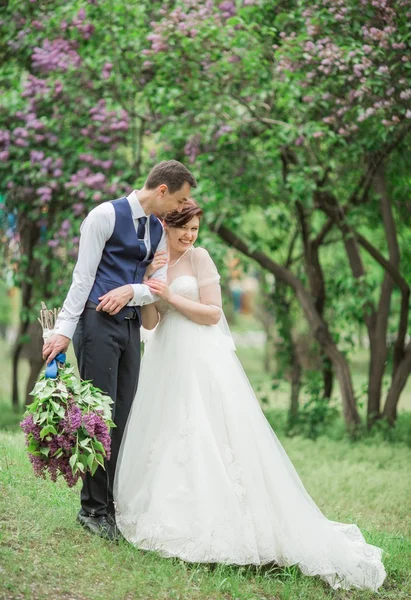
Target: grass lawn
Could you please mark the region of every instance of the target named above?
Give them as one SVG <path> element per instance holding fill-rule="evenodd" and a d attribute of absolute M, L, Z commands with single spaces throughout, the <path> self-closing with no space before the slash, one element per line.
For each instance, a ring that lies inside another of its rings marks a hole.
<path fill-rule="evenodd" d="M 378 595 L 368 591 L 334 592 L 318 579 L 302 576 L 297 568 L 279 569 L 192 565 L 139 551 L 123 541 L 118 545 L 90 536 L 75 523 L 78 504 L 79 488 L 67 489 L 62 482 L 55 484 L 35 478 L 25 453 L 23 435 L 19 432 L 1 432 L 0 437 L 0 600 L 30 599 L 99 600 L 199 599 L 280 600 L 367 599 L 374 598 L 405 600 L 411 598 L 411 480 L 410 475 L 411 449 L 400 444 L 336 441 L 322 437 L 315 442 L 299 438 L 282 440 L 309 491 L 329 519 L 358 523 L 367 540 L 385 550 L 384 562 L 389 575 Z"/>
<path fill-rule="evenodd" d="M 0 356 L 4 370 L 0 379 L 0 600 L 216 600 L 364 600 L 373 598 L 407 600 L 411 599 L 411 448 L 401 442 L 389 443 L 377 436 L 352 443 L 342 436 L 321 436 L 317 441 L 283 436 L 289 387 L 285 384 L 272 392 L 270 379 L 261 369 L 263 351 L 258 348 L 238 348 L 238 354 L 259 397 L 268 397 L 267 414 L 308 490 L 324 513 L 332 520 L 358 523 L 368 542 L 384 548 L 384 562 L 389 576 L 378 594 L 366 591 L 333 591 L 319 579 L 302 576 L 297 568 L 281 569 L 189 564 L 139 551 L 123 541 L 118 546 L 87 534 L 74 522 L 79 506 L 79 486 L 69 490 L 61 481 L 57 484 L 35 478 L 24 449 L 24 438 L 17 425 L 21 417 L 12 412 L 10 405 L 10 363 L 6 346 L 0 342 Z M 353 368 L 353 378 L 357 390 L 365 382 L 365 353 L 357 356 Z M 411 411 L 411 381 L 400 402 L 400 411 Z M 22 392 L 27 376 L 27 366 L 23 361 L 20 377 Z M 404 419 L 399 426 L 409 430 L 410 419 Z M 343 423 L 337 423 L 335 431 L 344 431 Z"/>

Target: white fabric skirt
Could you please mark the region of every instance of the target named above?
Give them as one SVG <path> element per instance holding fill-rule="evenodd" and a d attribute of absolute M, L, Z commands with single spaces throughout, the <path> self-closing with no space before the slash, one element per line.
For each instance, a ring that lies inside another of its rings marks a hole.
<path fill-rule="evenodd" d="M 164 317 L 147 344 L 142 362 L 138 391 L 131 412 L 121 448 L 115 481 L 116 521 L 124 537 L 138 548 L 156 551 L 165 557 L 176 557 L 192 562 L 260 565 L 273 562 L 281 566 L 297 565 L 305 575 L 319 575 L 334 588 L 369 588 L 376 591 L 386 578 L 380 549 L 366 543 L 357 525 L 332 522 L 324 516 L 304 488 L 302 482 L 264 415 L 238 359 L 218 326 L 199 326 L 178 313 L 170 312 Z"/>

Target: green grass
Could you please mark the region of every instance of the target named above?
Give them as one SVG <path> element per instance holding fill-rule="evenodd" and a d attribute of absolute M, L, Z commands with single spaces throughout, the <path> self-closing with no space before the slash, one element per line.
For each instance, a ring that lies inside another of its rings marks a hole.
<path fill-rule="evenodd" d="M 0 438 L 0 599 L 129 600 L 185 599 L 190 600 L 236 599 L 241 600 L 309 600 L 342 599 L 363 600 L 374 598 L 405 600 L 411 598 L 411 480 L 409 473 L 411 449 L 399 444 L 358 442 L 354 444 L 321 438 L 316 442 L 295 438 L 282 440 L 308 490 L 329 519 L 358 523 L 368 541 L 383 548 L 388 577 L 378 596 L 368 591 L 334 592 L 318 579 L 302 576 L 296 568 L 286 569 L 193 565 L 136 550 L 125 542 L 115 545 L 87 534 L 74 522 L 78 507 L 79 487 L 70 490 L 61 482 L 55 484 L 35 478 L 25 453 L 23 434 L 2 432 Z"/>
<path fill-rule="evenodd" d="M 284 436 L 288 398 L 288 385 L 285 381 L 278 390 L 271 390 L 271 378 L 261 370 L 263 350 L 238 348 L 238 354 L 259 397 L 267 396 L 267 417 L 279 436 L 308 490 L 327 517 L 333 520 L 358 523 L 368 541 L 383 548 L 388 577 L 378 595 L 368 591 L 334 592 L 318 579 L 302 576 L 297 568 L 283 569 L 196 565 L 159 557 L 153 553 L 141 552 L 124 542 L 115 545 L 87 534 L 74 522 L 79 506 L 79 487 L 69 489 L 61 482 L 55 484 L 35 478 L 24 450 L 24 440 L 18 426 L 21 416 L 10 409 L 10 362 L 6 345 L 0 341 L 0 357 L 3 368 L 0 380 L 0 519 L 0 600 L 42 599 L 83 600 L 323 600 L 366 600 L 370 599 L 405 600 L 411 598 L 411 448 L 401 441 L 411 439 L 410 415 L 411 403 L 411 381 L 401 399 L 399 421 L 391 444 L 380 431 L 353 444 L 345 437 L 344 424 L 339 420 L 315 442 L 298 437 L 288 438 Z M 365 382 L 367 354 L 363 351 L 355 357 L 352 370 L 356 390 Z M 21 392 L 29 371 L 23 360 L 20 371 Z M 242 320 L 237 327 L 245 332 L 251 324 Z"/>

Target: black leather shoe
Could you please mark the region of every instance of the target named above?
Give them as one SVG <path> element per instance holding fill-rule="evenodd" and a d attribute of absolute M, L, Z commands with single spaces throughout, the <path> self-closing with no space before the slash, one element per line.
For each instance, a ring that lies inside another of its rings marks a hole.
<path fill-rule="evenodd" d="M 90 516 L 81 509 L 77 516 L 77 522 L 90 532 L 103 538 L 112 541 L 118 541 L 120 534 L 115 523 L 105 515 L 101 516 Z"/>

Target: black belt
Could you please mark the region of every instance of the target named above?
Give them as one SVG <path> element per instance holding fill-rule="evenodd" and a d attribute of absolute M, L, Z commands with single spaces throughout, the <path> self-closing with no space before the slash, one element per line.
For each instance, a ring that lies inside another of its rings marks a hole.
<path fill-rule="evenodd" d="M 133 307 L 127 307 L 127 306 L 123 308 L 129 309 L 127 311 L 128 315 L 124 317 L 124 319 L 131 320 L 138 319 L 138 315 L 137 310 Z M 97 304 L 89 300 L 88 300 L 85 305 L 85 309 L 92 309 L 96 310 Z M 118 314 L 114 316 L 118 317 Z"/>

